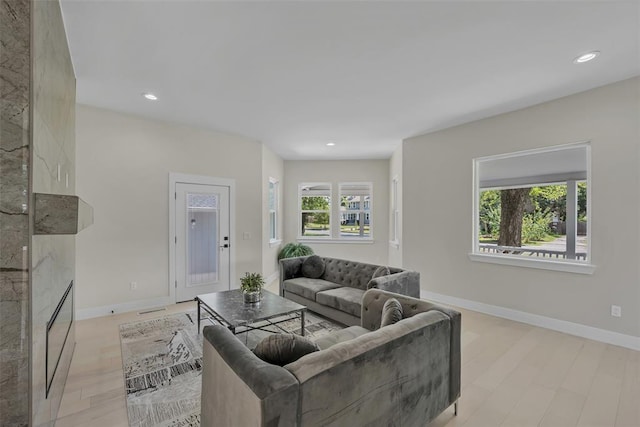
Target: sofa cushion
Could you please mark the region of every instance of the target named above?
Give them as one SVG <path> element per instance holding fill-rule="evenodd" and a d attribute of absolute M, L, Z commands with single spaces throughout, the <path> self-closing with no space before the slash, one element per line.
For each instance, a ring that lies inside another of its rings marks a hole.
<path fill-rule="evenodd" d="M 360 289 L 348 287 L 340 287 L 338 288 L 324 291 L 316 293 L 316 302 L 336 309 L 347 313 L 360 318 L 361 312 L 361 300 L 365 291 Z"/>
<path fill-rule="evenodd" d="M 255 355 L 266 362 L 280 366 L 284 366 L 297 360 L 304 355 L 320 350 L 316 343 L 306 338 L 296 334 L 271 334 L 258 343 L 253 351 Z"/>
<path fill-rule="evenodd" d="M 399 322 L 403 317 L 403 311 L 401 303 L 395 298 L 390 298 L 385 301 L 382 309 L 381 320 L 380 328 Z"/>
<path fill-rule="evenodd" d="M 283 282 L 283 286 L 284 290 L 308 299 L 315 301 L 317 292 L 333 289 L 340 287 L 338 284 L 320 279 L 313 279 L 300 277 L 300 278 L 289 279 Z"/>
<path fill-rule="evenodd" d="M 325 264 L 323 259 L 317 255 L 311 255 L 303 261 L 301 268 L 302 275 L 308 278 L 317 279 L 321 277 L 324 272 L 325 268 Z"/>
<path fill-rule="evenodd" d="M 360 326 L 351 326 L 344 329 L 337 330 L 313 340 L 318 346 L 322 350 L 326 349 L 334 345 L 339 343 L 348 341 L 370 332 L 370 331 Z"/>

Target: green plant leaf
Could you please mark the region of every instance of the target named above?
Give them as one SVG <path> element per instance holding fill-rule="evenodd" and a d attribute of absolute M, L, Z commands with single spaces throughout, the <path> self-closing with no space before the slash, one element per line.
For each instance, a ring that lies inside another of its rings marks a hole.
<path fill-rule="evenodd" d="M 278 260 L 288 258 L 303 256 L 313 255 L 314 251 L 308 246 L 300 243 L 287 243 L 281 250 L 278 255 Z"/>

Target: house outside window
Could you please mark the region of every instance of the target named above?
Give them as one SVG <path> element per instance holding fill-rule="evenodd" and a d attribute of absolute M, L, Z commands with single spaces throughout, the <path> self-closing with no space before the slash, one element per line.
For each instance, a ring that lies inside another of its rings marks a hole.
<path fill-rule="evenodd" d="M 372 236 L 371 206 L 372 202 L 372 183 L 368 182 L 362 183 L 339 183 L 340 213 L 340 231 L 339 235 L 341 239 L 370 239 Z"/>
<path fill-rule="evenodd" d="M 594 271 L 590 261 L 589 181 L 590 147 L 589 143 L 580 143 L 474 159 L 474 233 L 471 260 L 590 274 Z"/>
<path fill-rule="evenodd" d="M 269 178 L 268 197 L 269 219 L 269 243 L 276 244 L 280 242 L 278 226 L 279 210 L 279 181 L 274 178 Z"/>
<path fill-rule="evenodd" d="M 322 239 L 331 238 L 331 203 L 332 191 L 330 183 L 301 183 L 299 186 L 299 229 L 298 238 L 320 238 Z"/>

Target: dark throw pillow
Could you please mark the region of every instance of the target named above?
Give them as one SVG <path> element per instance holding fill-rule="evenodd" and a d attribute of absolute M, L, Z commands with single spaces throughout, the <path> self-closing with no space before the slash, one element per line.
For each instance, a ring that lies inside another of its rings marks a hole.
<path fill-rule="evenodd" d="M 381 323 L 380 327 L 388 326 L 402 320 L 403 315 L 403 311 L 401 303 L 395 298 L 390 298 L 385 302 L 383 306 L 381 319 Z"/>
<path fill-rule="evenodd" d="M 274 364 L 279 366 L 283 366 L 293 362 L 305 355 L 321 349 L 313 342 L 306 338 L 296 334 L 273 334 L 268 336 L 257 344 L 253 351 L 256 356 L 268 363 Z"/>
<path fill-rule="evenodd" d="M 301 269 L 303 276 L 307 278 L 317 279 L 321 277 L 325 269 L 325 265 L 324 261 L 320 256 L 316 255 L 311 255 L 303 261 Z"/>
<path fill-rule="evenodd" d="M 372 276 L 372 279 L 379 277 L 390 275 L 390 269 L 386 266 L 379 266 L 374 272 Z"/>

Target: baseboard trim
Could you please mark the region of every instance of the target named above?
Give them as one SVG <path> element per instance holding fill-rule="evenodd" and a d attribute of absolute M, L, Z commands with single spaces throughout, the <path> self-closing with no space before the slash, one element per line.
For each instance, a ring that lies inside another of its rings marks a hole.
<path fill-rule="evenodd" d="M 123 303 L 80 309 L 76 310 L 76 319 L 81 320 L 106 316 L 114 314 L 136 311 L 159 307 L 163 307 L 174 303 L 169 296 L 150 299 L 134 301 Z"/>
<path fill-rule="evenodd" d="M 421 298 L 474 311 L 531 325 L 553 330 L 560 332 L 635 350 L 640 351 L 640 337 L 636 337 L 580 324 L 525 312 L 479 302 L 451 296 L 436 293 L 424 290 L 421 290 Z"/>

